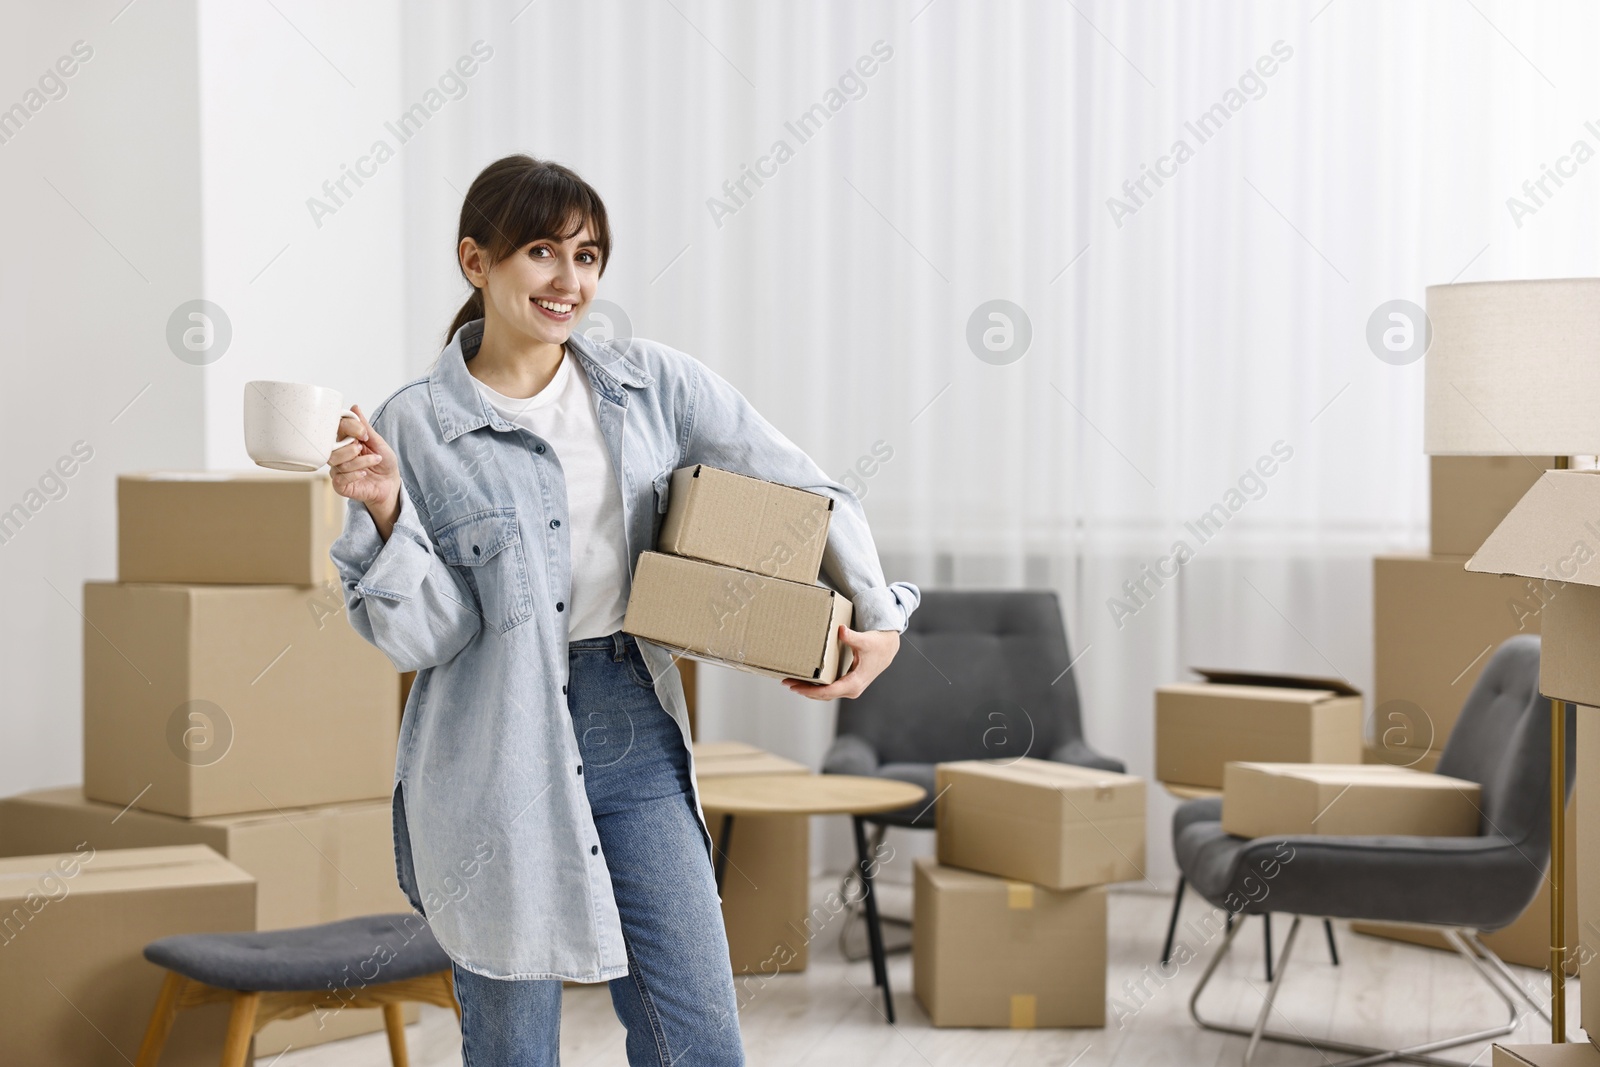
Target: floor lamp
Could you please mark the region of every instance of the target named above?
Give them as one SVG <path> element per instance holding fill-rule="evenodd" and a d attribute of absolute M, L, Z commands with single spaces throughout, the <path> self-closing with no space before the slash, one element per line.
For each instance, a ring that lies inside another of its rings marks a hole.
<path fill-rule="evenodd" d="M 1432 336 L 1425 359 L 1425 451 L 1430 455 L 1488 455 L 1556 458 L 1556 468 L 1568 467 L 1568 457 L 1600 455 L 1600 278 L 1463 283 L 1427 287 L 1427 311 Z M 1565 835 L 1565 709 L 1561 700 L 1551 701 L 1551 945 L 1550 952 L 1552 1041 L 1566 1041 L 1564 982 L 1565 944 L 1564 915 Z"/>

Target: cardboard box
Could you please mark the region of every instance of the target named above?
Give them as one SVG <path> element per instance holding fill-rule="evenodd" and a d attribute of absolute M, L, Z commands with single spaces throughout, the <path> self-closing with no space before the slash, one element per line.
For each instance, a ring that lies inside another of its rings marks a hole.
<path fill-rule="evenodd" d="M 1540 691 L 1547 697 L 1578 703 L 1576 763 L 1578 781 L 1600 778 L 1600 726 L 1593 706 L 1600 704 L 1600 658 L 1593 653 L 1600 630 L 1600 505 L 1600 472 L 1583 470 L 1547 471 L 1493 532 L 1467 566 L 1471 571 L 1528 578 L 1529 600 L 1543 617 L 1540 665 Z M 1591 832 L 1579 836 L 1578 853 L 1567 862 L 1576 864 L 1581 979 L 1591 988 L 1600 988 L 1600 853 Z M 1600 826 L 1600 789 L 1575 793 L 1580 826 Z M 1580 1001 L 1581 1022 L 1592 1042 L 1600 1041 L 1600 996 L 1586 995 Z"/>
<path fill-rule="evenodd" d="M 934 1026 L 1027 1028 L 1044 1027 L 1101 1027 L 1105 1025 L 1107 946 L 1106 890 L 1102 886 L 1058 891 L 938 864 L 926 855 L 914 861 L 913 988 Z"/>
<path fill-rule="evenodd" d="M 1546 696 L 1591 706 L 1600 705 L 1600 658 L 1593 655 L 1600 632 L 1600 541 L 1600 472 L 1587 470 L 1547 471 L 1466 565 L 1470 571 L 1514 576 L 1503 581 L 1522 581 L 1527 591 L 1522 611 L 1537 611 L 1544 620 L 1541 647 L 1541 692 Z"/>
<path fill-rule="evenodd" d="M 390 802 L 364 801 L 313 808 L 187 819 L 87 800 L 78 786 L 34 791 L 0 800 L 0 857 L 68 852 L 85 842 L 96 850 L 204 844 L 256 879 L 254 929 L 271 930 L 323 923 L 362 915 L 411 912 L 395 874 Z M 257 1057 L 383 1029 L 380 1010 L 352 1010 L 271 1022 L 256 1037 Z M 415 1004 L 406 1006 L 408 1022 L 421 1017 Z"/>
<path fill-rule="evenodd" d="M 721 904 L 734 974 L 766 974 L 804 971 L 809 962 L 809 945 L 816 931 L 809 911 L 810 817 L 801 815 L 739 815 L 735 819 Z M 810 775 L 810 768 L 742 742 L 699 743 L 693 747 L 697 778 L 755 774 Z M 709 808 L 705 816 L 714 841 L 720 842 L 725 816 Z"/>
<path fill-rule="evenodd" d="M 1497 1044 L 1493 1046 L 1492 1067 L 1600 1067 L 1600 1051 L 1585 1042 L 1557 1044 L 1504 1046 Z"/>
<path fill-rule="evenodd" d="M 0 800 L 0 857 L 70 851 L 83 841 L 100 850 L 195 844 L 205 844 L 254 877 L 257 883 L 254 929 L 271 930 L 316 924 L 364 915 L 412 911 L 396 878 L 390 801 L 380 800 L 188 819 L 88 800 L 77 786 L 32 791 Z"/>
<path fill-rule="evenodd" d="M 973 760 L 936 764 L 938 862 L 1059 890 L 1144 878 L 1145 830 L 1145 782 L 1139 777 L 1031 758 L 1013 760 Z"/>
<path fill-rule="evenodd" d="M 85 794 L 92 799 L 187 817 L 290 808 L 391 796 L 397 737 L 398 674 L 384 655 L 357 634 L 344 616 L 322 617 L 320 594 L 302 587 L 84 583 Z"/>
<path fill-rule="evenodd" d="M 1430 456 L 1431 535 L 1429 552 L 1434 555 L 1470 555 L 1476 552 L 1489 535 L 1544 472 L 1554 466 L 1553 456 Z"/>
<path fill-rule="evenodd" d="M 1499 930 L 1481 935 L 1485 944 L 1506 962 L 1548 971 L 1550 940 L 1550 894 L 1548 881 L 1543 881 L 1536 897 L 1513 923 Z M 1575 784 L 1573 800 L 1569 802 L 1565 824 L 1568 858 L 1563 899 L 1565 914 L 1564 924 L 1568 949 L 1568 975 L 1577 976 L 1581 933 L 1578 917 L 1577 873 L 1577 797 Z M 1454 952 L 1442 936 L 1435 931 L 1422 927 L 1357 922 L 1350 924 L 1353 932 Z"/>
<path fill-rule="evenodd" d="M 334 491 L 328 473 L 300 474 L 252 470 L 235 472 L 176 471 L 122 474 L 118 478 L 118 578 L 124 582 L 318 585 L 329 581 L 338 589 L 339 577 L 328 551 L 341 532 L 346 514 L 345 501 Z"/>
<path fill-rule="evenodd" d="M 73 1065 L 77 1067 L 125 1067 L 134 1060 L 166 972 L 142 958 L 146 944 L 175 934 L 248 930 L 253 927 L 255 884 L 248 874 L 202 845 L 167 848 L 119 850 L 78 849 L 66 854 L 0 859 L 0 999 L 8 1023 L 0 1028 L 0 1063 L 20 1065 Z M 219 1003 L 182 1012 L 162 1056 L 161 1067 L 215 1067 L 220 1059 L 229 1008 Z"/>
<path fill-rule="evenodd" d="M 750 572 L 657 552 L 642 552 L 636 565 L 623 628 L 624 632 L 701 659 L 760 674 L 825 683 L 833 682 L 850 664 L 849 649 L 838 640 L 838 625 L 851 623 L 852 606 L 848 598 L 827 587 L 764 577 Z"/>
<path fill-rule="evenodd" d="M 680 468 L 671 475 L 668 508 L 657 538 L 657 551 L 702 560 L 771 577 L 810 584 L 818 580 L 834 500 L 830 497 L 701 465 Z"/>
<path fill-rule="evenodd" d="M 1156 777 L 1163 782 L 1220 789 L 1223 783 L 1223 766 L 1230 761 L 1354 763 L 1360 761 L 1363 707 L 1360 693 L 1343 680 L 1299 675 L 1195 669 L 1207 681 L 1160 686 L 1156 691 Z"/>
<path fill-rule="evenodd" d="M 1328 836 L 1379 835 L 1470 836 L 1479 835 L 1482 817 L 1479 804 L 1481 788 L 1478 783 L 1386 765 L 1348 764 L 1340 765 L 1245 763 L 1228 763 L 1224 783 L 1222 827 L 1226 833 L 1249 838 L 1287 834 Z"/>
<path fill-rule="evenodd" d="M 1465 560 L 1457 557 L 1381 556 L 1374 559 L 1374 715 L 1376 731 L 1396 730 L 1391 745 L 1442 750 L 1472 687 L 1494 651 L 1504 640 L 1521 632 L 1540 632 L 1542 614 L 1526 580 L 1469 573 Z"/>

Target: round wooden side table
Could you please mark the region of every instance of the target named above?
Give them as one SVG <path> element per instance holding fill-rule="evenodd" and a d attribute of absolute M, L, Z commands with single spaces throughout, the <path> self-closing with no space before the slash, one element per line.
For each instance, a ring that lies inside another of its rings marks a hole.
<path fill-rule="evenodd" d="M 712 811 L 724 816 L 715 868 L 716 883 L 720 894 L 725 876 L 728 851 L 736 815 L 811 815 L 844 814 L 852 816 L 858 868 L 863 886 L 863 899 L 871 949 L 875 984 L 881 986 L 887 1022 L 896 1021 L 873 882 L 872 867 L 863 820 L 864 816 L 905 808 L 928 795 L 922 787 L 896 780 L 862 776 L 828 774 L 824 775 L 736 775 L 703 779 L 697 783 L 700 801 L 709 818 Z"/>

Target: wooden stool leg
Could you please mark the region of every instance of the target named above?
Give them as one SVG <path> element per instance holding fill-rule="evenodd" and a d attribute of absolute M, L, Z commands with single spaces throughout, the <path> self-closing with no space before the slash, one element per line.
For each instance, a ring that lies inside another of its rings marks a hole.
<path fill-rule="evenodd" d="M 242 991 L 234 996 L 220 1067 L 246 1067 L 246 1062 L 255 1028 L 254 1024 L 261 993 L 252 991 Z"/>
<path fill-rule="evenodd" d="M 405 1033 L 404 1007 L 401 1002 L 386 1003 L 382 1008 L 393 1067 L 409 1067 Z"/>
<path fill-rule="evenodd" d="M 188 980 L 178 973 L 169 971 L 159 992 L 157 1001 L 138 1053 L 136 1067 L 153 1067 L 157 1064 L 179 1009 L 179 1001 Z"/>

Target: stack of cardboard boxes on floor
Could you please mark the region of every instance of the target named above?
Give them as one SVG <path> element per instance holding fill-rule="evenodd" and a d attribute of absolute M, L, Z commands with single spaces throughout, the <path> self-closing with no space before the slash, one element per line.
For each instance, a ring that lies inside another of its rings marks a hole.
<path fill-rule="evenodd" d="M 31 1025 L 4 1028 L 0 1062 L 116 1063 L 133 1058 L 163 975 L 140 955 L 149 940 L 184 932 L 284 928 L 376 913 L 410 911 L 394 873 L 389 801 L 395 758 L 399 677 L 385 657 L 351 628 L 328 550 L 346 512 L 326 475 L 179 473 L 123 475 L 118 486 L 119 581 L 87 581 L 83 590 L 84 785 L 31 792 L 0 801 L 0 856 L 0 883 L 0 906 L 8 917 L 0 957 L 0 1001 Z M 271 1023 L 256 1038 L 258 1056 L 382 1028 L 378 1011 L 347 1011 Z M 220 1050 L 221 1016 L 211 1026 L 185 1015 L 162 1064 L 215 1063 Z"/>
<path fill-rule="evenodd" d="M 1466 563 L 1545 471 L 1555 466 L 1552 457 L 1492 457 L 1436 456 L 1430 459 L 1430 554 L 1423 556 L 1381 556 L 1374 559 L 1374 729 L 1365 746 L 1365 761 L 1433 770 L 1462 706 L 1495 647 L 1514 634 L 1541 632 L 1542 609 L 1549 595 L 1542 581 L 1466 571 Z M 1483 938 L 1506 961 L 1544 969 L 1549 959 L 1549 892 L 1546 886 L 1513 925 Z M 1357 922 L 1355 930 L 1447 950 L 1444 939 L 1427 930 Z M 1566 930 L 1575 945 L 1577 932 L 1573 870 L 1568 867 Z M 1575 819 L 1567 818 L 1568 850 L 1574 848 Z"/>
<path fill-rule="evenodd" d="M 913 893 L 913 977 L 915 993 L 936 1027 L 1103 1027 L 1106 1007 L 1107 884 L 1144 877 L 1145 784 L 1142 778 L 1024 757 L 1013 761 L 962 761 L 936 766 L 937 856 L 916 859 Z"/>

